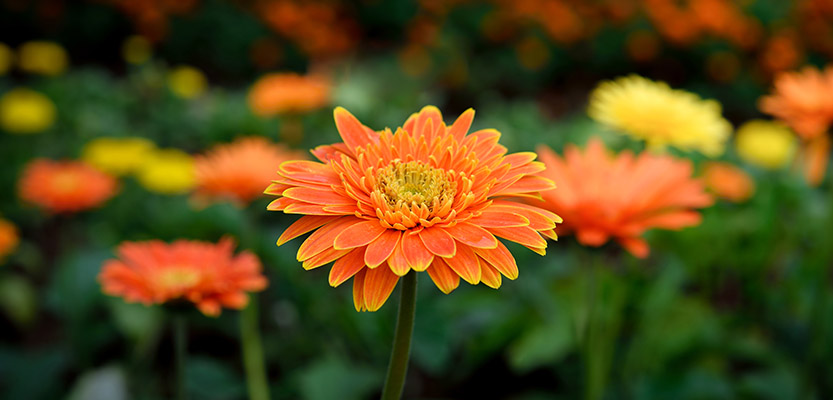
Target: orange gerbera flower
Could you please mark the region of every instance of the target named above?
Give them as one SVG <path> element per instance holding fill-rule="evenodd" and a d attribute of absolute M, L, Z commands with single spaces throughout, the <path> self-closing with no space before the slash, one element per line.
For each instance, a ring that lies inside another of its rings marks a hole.
<path fill-rule="evenodd" d="M 805 67 L 801 72 L 791 72 L 779 74 L 775 79 L 774 90 L 773 94 L 762 98 L 760 102 L 760 107 L 763 112 L 770 114 L 784 121 L 805 139 L 812 139 L 824 134 L 833 122 L 833 66 L 828 66 L 823 73 L 814 67 Z"/>
<path fill-rule="evenodd" d="M 692 209 L 712 205 L 713 199 L 705 192 L 703 182 L 692 178 L 692 166 L 690 161 L 646 152 L 636 156 L 626 150 L 615 157 L 611 156 L 600 139 L 594 137 L 583 152 L 575 146 L 567 147 L 564 159 L 545 146 L 538 147 L 538 154 L 547 167 L 540 175 L 558 182 L 559 188 L 542 193 L 546 208 L 559 211 L 565 218 L 565 231 L 574 230 L 579 243 L 589 246 L 600 246 L 613 237 L 632 254 L 638 257 L 646 257 L 650 251 L 648 245 L 639 235 L 652 228 L 677 229 L 698 224 L 701 218 L 699 213 Z"/>
<path fill-rule="evenodd" d="M 755 184 L 751 177 L 741 169 L 729 163 L 712 161 L 705 164 L 702 175 L 704 181 L 707 188 L 719 197 L 729 201 L 739 203 L 747 200 L 755 193 Z"/>
<path fill-rule="evenodd" d="M 335 287 L 352 277 L 355 309 L 374 311 L 382 306 L 400 278 L 410 271 L 426 271 L 442 292 L 449 293 L 457 287 L 460 277 L 471 284 L 483 283 L 494 288 L 501 286 L 501 274 L 513 280 L 519 274 L 513 256 L 495 236 L 519 243 L 543 255 L 547 244 L 541 235 L 555 239 L 554 226 L 562 220 L 551 212 L 515 201 L 511 197 L 530 196 L 555 187 L 550 180 L 533 175 L 545 169 L 532 152 L 506 155 L 506 148 L 498 144 L 500 133 L 492 128 L 467 134 L 474 116 L 474 110 L 465 111 L 450 127 L 445 126 L 439 109 L 429 106 L 414 114 L 394 133 L 389 129 L 376 132 L 360 123 L 352 114 L 340 107 L 334 111 L 335 124 L 344 142 L 316 148 L 312 153 L 322 162 L 292 161 L 281 164 L 278 177 L 265 193 L 280 196 L 267 208 L 293 214 L 306 214 L 288 228 L 278 240 L 278 245 L 315 229 L 300 247 L 297 258 L 307 270 L 335 261 L 328 281 Z"/>
<path fill-rule="evenodd" d="M 299 151 L 290 150 L 286 146 L 273 143 L 262 137 L 248 137 L 238 139 L 229 144 L 218 145 L 205 154 L 196 158 L 195 163 L 198 186 L 196 193 L 198 197 L 224 197 L 242 203 L 247 203 L 261 195 L 273 177 L 276 166 L 285 161 L 296 159 L 306 159 L 305 154 Z"/>
<path fill-rule="evenodd" d="M 142 242 L 123 242 L 118 249 L 119 259 L 112 259 L 105 262 L 98 278 L 106 294 L 123 297 L 127 302 L 140 302 L 146 305 L 159 304 L 179 299 L 190 301 L 205 315 L 218 316 L 223 308 L 243 309 L 248 302 L 247 292 L 261 291 L 268 285 L 267 279 L 262 275 L 260 262 L 255 255 L 247 251 L 233 256 L 234 241 L 225 237 L 218 243 L 185 240 L 181 240 L 168 244 L 157 240 Z"/>
<path fill-rule="evenodd" d="M 329 100 L 331 87 L 328 81 L 322 77 L 311 75 L 303 76 L 293 73 L 274 73 L 263 76 L 254 84 L 249 93 L 248 100 L 250 107 L 257 115 L 266 116 L 287 113 L 306 113 L 320 108 L 327 104 Z"/>
<path fill-rule="evenodd" d="M 116 193 L 118 185 L 115 178 L 80 161 L 56 161 L 45 159 L 37 159 L 30 162 L 25 168 L 19 182 L 19 196 L 23 200 L 39 206 L 52 213 L 71 213 L 97 207 L 109 199 Z"/>
<path fill-rule="evenodd" d="M 4 261 L 5 257 L 12 253 L 19 243 L 19 238 L 18 231 L 15 225 L 4 219 L 0 218 L 0 264 Z"/>

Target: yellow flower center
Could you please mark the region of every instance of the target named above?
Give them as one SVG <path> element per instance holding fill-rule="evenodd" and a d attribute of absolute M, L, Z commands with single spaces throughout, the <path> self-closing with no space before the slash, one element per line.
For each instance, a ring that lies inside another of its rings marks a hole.
<path fill-rule="evenodd" d="M 171 267 L 161 272 L 158 281 L 162 287 L 171 290 L 182 290 L 194 286 L 199 282 L 200 276 L 199 272 L 191 268 L 183 267 Z"/>
<path fill-rule="evenodd" d="M 372 196 L 377 210 L 377 216 L 391 227 L 404 230 L 415 226 L 420 223 L 430 226 L 432 218 L 437 216 L 442 217 L 449 212 L 457 191 L 457 183 L 453 179 L 453 173 L 426 165 L 418 161 L 404 162 L 395 161 L 386 167 L 377 171 L 376 176 L 375 189 Z"/>
<path fill-rule="evenodd" d="M 63 171 L 65 172 L 60 172 L 54 175 L 52 183 L 54 191 L 61 193 L 70 193 L 75 191 L 78 187 L 80 183 L 80 177 L 75 173 L 71 171 Z"/>

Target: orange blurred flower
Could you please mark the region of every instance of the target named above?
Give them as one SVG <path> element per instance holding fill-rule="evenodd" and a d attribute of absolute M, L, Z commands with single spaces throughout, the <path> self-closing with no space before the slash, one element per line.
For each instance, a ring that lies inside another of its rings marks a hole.
<path fill-rule="evenodd" d="M 35 159 L 26 166 L 19 182 L 19 195 L 22 200 L 36 205 L 52 213 L 70 213 L 98 207 L 113 196 L 117 191 L 118 184 L 115 178 L 80 161 L 56 161 L 45 159 Z"/>
<path fill-rule="evenodd" d="M 111 259 L 105 262 L 98 278 L 106 294 L 121 297 L 128 302 L 140 302 L 146 305 L 160 304 L 179 299 L 190 301 L 205 315 L 218 316 L 223 308 L 243 309 L 248 303 L 248 292 L 262 291 L 269 283 L 261 271 L 261 263 L 253 253 L 245 251 L 233 256 L 234 241 L 225 237 L 219 243 L 185 240 L 179 240 L 169 244 L 157 240 L 141 242 L 123 242 L 118 248 L 119 259 Z"/>
<path fill-rule="evenodd" d="M 786 123 L 805 139 L 812 139 L 824 134 L 833 122 L 833 66 L 828 66 L 823 72 L 813 67 L 806 67 L 799 72 L 782 73 L 776 76 L 773 93 L 761 99 L 759 105 L 761 110 L 778 118 Z"/>
<path fill-rule="evenodd" d="M 743 202 L 751 198 L 755 191 L 755 184 L 751 177 L 741 169 L 729 163 L 723 162 L 712 161 L 706 163 L 703 168 L 702 177 L 707 188 L 713 193 L 719 197 L 732 202 L 739 203 Z"/>
<path fill-rule="evenodd" d="M 533 152 L 506 155 L 507 149 L 498 144 L 499 132 L 490 128 L 467 134 L 474 116 L 474 110 L 465 111 L 449 128 L 445 125 L 438 109 L 429 105 L 410 117 L 401 128 L 377 132 L 365 126 L 343 108 L 336 108 L 334 115 L 336 126 L 344 142 L 316 148 L 312 153 L 322 162 L 292 161 L 280 165 L 277 178 L 265 193 L 279 196 L 267 209 L 303 215 L 278 238 L 278 245 L 314 230 L 299 248 L 297 258 L 307 270 L 335 261 L 330 273 L 330 284 L 336 287 L 353 276 L 354 303 L 357 310 L 377 311 L 388 298 L 400 278 L 411 271 L 426 271 L 442 292 L 449 293 L 459 285 L 460 277 L 471 284 L 483 283 L 494 288 L 501 286 L 501 274 L 513 280 L 519 274 L 513 256 L 495 236 L 519 243 L 540 254 L 545 254 L 546 242 L 542 236 L 556 238 L 553 228 L 561 219 L 551 212 L 513 200 L 555 187 L 550 180 L 532 175 L 544 169 Z"/>
<path fill-rule="evenodd" d="M 273 73 L 261 77 L 252 87 L 249 92 L 248 101 L 250 107 L 257 115 L 266 116 L 287 113 L 306 113 L 321 108 L 329 102 L 331 87 L 329 81 L 322 77 L 311 75 L 303 76 L 293 73 Z"/>
<path fill-rule="evenodd" d="M 283 36 L 291 40 L 304 52 L 313 58 L 325 58 L 344 53 L 354 47 L 358 42 L 358 26 L 356 22 L 347 16 L 344 7 L 336 2 L 305 0 L 272 0 L 258 3 L 257 13 L 267 25 Z"/>
<path fill-rule="evenodd" d="M 247 137 L 238 139 L 231 143 L 216 146 L 205 154 L 196 158 L 195 163 L 197 184 L 196 195 L 200 197 L 208 197 L 212 198 L 223 197 L 245 204 L 260 196 L 274 177 L 274 172 L 278 165 L 286 161 L 307 158 L 303 152 L 291 150 L 281 144 L 275 144 L 262 137 Z"/>
<path fill-rule="evenodd" d="M 0 264 L 4 261 L 5 257 L 12 253 L 19 243 L 20 238 L 16 226 L 7 220 L 0 218 Z"/>
<path fill-rule="evenodd" d="M 693 178 L 691 161 L 645 152 L 635 156 L 627 150 L 614 157 L 610 155 L 600 139 L 594 137 L 583 151 L 574 146 L 567 147 L 563 158 L 544 146 L 538 147 L 538 154 L 547 167 L 540 175 L 558 182 L 558 189 L 542 192 L 545 208 L 558 211 L 565 218 L 564 230 L 575 232 L 578 241 L 585 246 L 600 246 L 612 237 L 636 257 L 646 257 L 650 251 L 648 245 L 639 235 L 651 228 L 678 229 L 699 224 L 701 217 L 694 209 L 712 205 L 713 199 L 705 192 L 703 182 Z"/>

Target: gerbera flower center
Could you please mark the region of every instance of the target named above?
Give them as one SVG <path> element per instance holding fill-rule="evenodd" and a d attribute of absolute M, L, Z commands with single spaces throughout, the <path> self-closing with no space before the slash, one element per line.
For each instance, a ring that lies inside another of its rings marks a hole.
<path fill-rule="evenodd" d="M 377 187 L 382 197 L 389 206 L 395 209 L 402 207 L 425 206 L 432 212 L 441 204 L 453 198 L 456 193 L 456 182 L 450 181 L 446 171 L 432 167 L 416 161 L 406 162 L 407 163 L 395 162 L 377 172 Z"/>
<path fill-rule="evenodd" d="M 164 287 L 170 290 L 182 290 L 194 286 L 199 282 L 200 276 L 199 272 L 192 268 L 184 267 L 173 267 L 161 272 L 159 279 L 159 283 Z"/>

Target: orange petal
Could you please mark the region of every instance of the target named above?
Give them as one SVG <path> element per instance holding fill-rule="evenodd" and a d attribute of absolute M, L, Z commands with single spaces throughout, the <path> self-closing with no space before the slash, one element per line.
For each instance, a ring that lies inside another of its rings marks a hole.
<path fill-rule="evenodd" d="M 282 196 L 311 204 L 328 205 L 355 204 L 355 200 L 341 195 L 331 190 L 321 190 L 304 187 L 294 187 L 285 190 Z"/>
<path fill-rule="evenodd" d="M 388 229 L 381 226 L 378 220 L 365 220 L 349 227 L 343 230 L 335 237 L 334 246 L 337 249 L 346 249 L 364 246 L 372 242 Z"/>
<path fill-rule="evenodd" d="M 349 250 L 338 250 L 331 248 L 325 250 L 308 259 L 303 261 L 302 266 L 305 270 L 310 270 L 321 266 L 329 263 L 343 256 L 349 252 Z"/>
<path fill-rule="evenodd" d="M 279 167 L 279 174 L 299 181 L 329 185 L 332 184 L 340 184 L 340 179 L 328 164 L 323 164 L 318 162 L 302 160 L 293 160 L 282 163 Z"/>
<path fill-rule="evenodd" d="M 357 311 L 366 311 L 367 309 L 364 294 L 365 279 L 367 274 L 368 269 L 363 268 L 358 271 L 354 276 L 353 281 L 353 292 L 354 306 Z"/>
<path fill-rule="evenodd" d="M 343 140 L 350 150 L 354 150 L 358 147 L 362 147 L 368 144 L 378 141 L 378 138 L 374 138 L 367 132 L 367 128 L 354 116 L 348 111 L 341 107 L 336 107 L 334 111 L 334 118 L 337 129 Z"/>
<path fill-rule="evenodd" d="M 461 222 L 454 226 L 446 228 L 445 229 L 452 237 L 463 244 L 479 248 L 493 248 L 497 247 L 497 239 L 488 231 L 478 226 L 465 222 Z"/>
<path fill-rule="evenodd" d="M 365 248 L 357 248 L 352 250 L 347 254 L 337 260 L 331 268 L 329 276 L 329 283 L 332 287 L 336 287 L 352 277 L 360 271 L 365 265 L 364 258 Z"/>
<path fill-rule="evenodd" d="M 457 246 L 457 253 L 452 257 L 445 259 L 445 263 L 461 277 L 467 282 L 473 285 L 480 283 L 480 265 L 474 252 L 471 247 L 463 245 L 461 246 Z"/>
<path fill-rule="evenodd" d="M 517 279 L 518 273 L 518 268 L 515 259 L 503 243 L 499 242 L 497 247 L 494 249 L 474 249 L 475 253 L 498 270 L 498 271 L 511 280 Z"/>
<path fill-rule="evenodd" d="M 521 215 L 513 213 L 498 212 L 487 209 L 479 216 L 469 220 L 470 223 L 483 227 L 514 227 L 529 226 L 529 220 Z"/>
<path fill-rule="evenodd" d="M 487 262 L 481 259 L 480 258 L 481 277 L 481 281 L 488 286 L 495 289 L 500 288 L 502 281 L 500 273 L 492 266 Z"/>
<path fill-rule="evenodd" d="M 453 271 L 448 266 L 442 258 L 436 257 L 427 271 L 428 273 L 434 283 L 443 293 L 448 294 L 459 286 L 460 276 Z"/>
<path fill-rule="evenodd" d="M 434 256 L 423 243 L 418 234 L 405 233 L 402 237 L 401 244 L 403 254 L 409 266 L 416 271 L 425 271 L 430 266 Z"/>
<path fill-rule="evenodd" d="M 459 116 L 448 130 L 447 134 L 456 138 L 458 142 L 461 142 L 470 129 L 475 113 L 474 109 L 469 108 Z"/>
<path fill-rule="evenodd" d="M 489 231 L 495 235 L 508 240 L 513 241 L 528 247 L 541 249 L 546 248 L 546 241 L 534 230 L 528 227 L 515 227 L 511 228 L 489 228 Z"/>
<path fill-rule="evenodd" d="M 649 247 L 646 241 L 640 238 L 633 237 L 635 238 L 619 238 L 618 241 L 625 249 L 636 257 L 641 258 L 646 258 L 650 251 Z"/>
<path fill-rule="evenodd" d="M 364 295 L 365 305 L 368 311 L 377 311 L 383 305 L 390 295 L 395 287 L 399 277 L 392 272 L 390 268 L 376 268 L 374 269 L 366 269 L 364 288 Z"/>
<path fill-rule="evenodd" d="M 277 245 L 280 246 L 288 241 L 324 225 L 340 217 L 335 216 L 303 216 L 288 227 L 282 234 L 277 241 Z"/>
<path fill-rule="evenodd" d="M 298 251 L 297 256 L 298 261 L 304 261 L 325 250 L 333 247 L 334 241 L 344 230 L 350 226 L 363 222 L 363 220 L 353 217 L 342 217 L 328 223 L 317 230 L 302 243 Z"/>
<path fill-rule="evenodd" d="M 401 236 L 401 231 L 393 229 L 386 229 L 381 235 L 368 245 L 364 257 L 366 265 L 370 268 L 375 268 L 387 260 L 391 256 L 398 244 Z"/>
<path fill-rule="evenodd" d="M 406 236 L 411 236 L 403 233 L 398 243 L 395 247 L 392 254 L 387 260 L 389 266 L 394 273 L 399 276 L 403 276 L 407 274 L 411 269 L 403 250 L 402 244 L 404 241 Z"/>
<path fill-rule="evenodd" d="M 603 245 L 607 241 L 609 237 L 608 233 L 598 229 L 583 228 L 585 229 L 576 229 L 576 238 L 582 245 L 589 246 L 597 247 Z"/>
<path fill-rule="evenodd" d="M 451 257 L 455 254 L 456 250 L 455 242 L 452 236 L 442 228 L 434 226 L 435 227 L 426 228 L 419 232 L 420 238 L 427 249 L 434 254 L 441 257 Z"/>

